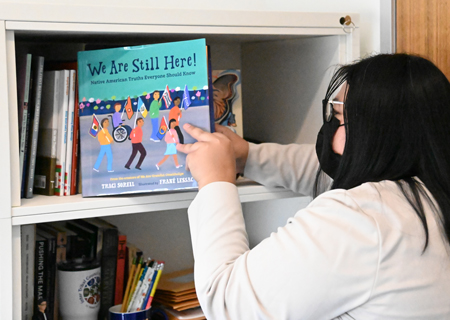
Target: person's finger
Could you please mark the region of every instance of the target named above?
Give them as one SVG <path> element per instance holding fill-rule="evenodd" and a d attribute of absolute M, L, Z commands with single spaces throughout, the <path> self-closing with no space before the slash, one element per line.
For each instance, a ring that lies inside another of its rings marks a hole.
<path fill-rule="evenodd" d="M 224 135 L 229 138 L 234 136 L 235 134 L 232 130 L 224 126 L 217 124 L 215 126 L 215 130 L 216 132 Z"/>
<path fill-rule="evenodd" d="M 177 144 L 176 147 L 177 151 L 179 151 L 183 153 L 188 154 L 193 152 L 199 148 L 198 141 L 197 143 L 189 144 Z"/>
<path fill-rule="evenodd" d="M 187 123 L 183 125 L 183 127 L 188 134 L 198 141 L 207 141 L 211 140 L 212 136 L 213 135 L 209 132 L 207 132 L 193 125 Z"/>

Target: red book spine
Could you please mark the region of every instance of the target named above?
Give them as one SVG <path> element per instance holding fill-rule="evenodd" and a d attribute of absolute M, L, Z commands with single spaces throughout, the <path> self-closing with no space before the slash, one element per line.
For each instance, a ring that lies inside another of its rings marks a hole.
<path fill-rule="evenodd" d="M 124 291 L 125 271 L 125 267 L 127 248 L 126 244 L 127 240 L 126 235 L 119 234 L 118 248 L 117 263 L 116 272 L 115 293 L 115 297 L 114 304 L 117 305 L 122 303 L 123 299 Z"/>
<path fill-rule="evenodd" d="M 71 182 L 70 195 L 75 195 L 77 192 L 77 173 L 78 167 L 79 145 L 79 110 L 78 89 L 76 85 L 75 94 L 75 99 L 74 118 L 73 141 L 72 159 L 71 176 Z"/>

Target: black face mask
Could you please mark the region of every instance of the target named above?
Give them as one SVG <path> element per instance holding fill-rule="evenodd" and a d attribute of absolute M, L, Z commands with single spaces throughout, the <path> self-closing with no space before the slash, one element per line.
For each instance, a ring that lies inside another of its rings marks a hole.
<path fill-rule="evenodd" d="M 340 122 L 337 118 L 333 117 L 330 122 L 325 122 L 321 128 L 318 134 L 316 144 L 316 152 L 320 165 L 321 169 L 329 176 L 334 179 L 336 171 L 339 165 L 341 159 L 341 155 L 335 153 L 332 149 L 332 142 L 334 135 L 339 127 L 340 126 Z"/>

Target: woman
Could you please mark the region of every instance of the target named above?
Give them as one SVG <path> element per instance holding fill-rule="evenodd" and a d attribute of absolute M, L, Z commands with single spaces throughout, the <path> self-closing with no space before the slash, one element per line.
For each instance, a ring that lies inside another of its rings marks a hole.
<path fill-rule="evenodd" d="M 374 56 L 339 69 L 332 79 L 323 103 L 324 121 L 315 147 L 306 145 L 249 144 L 230 132 L 219 127 L 219 133 L 209 134 L 191 126 L 185 130 L 200 142 L 190 145 L 178 146 L 178 150 L 187 153 L 187 165 L 199 185 L 200 191 L 188 210 L 195 261 L 195 281 L 200 303 L 208 319 L 450 319 L 450 84 L 443 74 L 429 61 L 415 56 L 397 54 Z M 282 186 L 303 194 L 324 189 L 331 183 L 330 190 L 319 195 L 304 209 L 300 211 L 285 225 L 250 251 L 238 194 L 234 183 L 235 169 L 258 182 L 270 186 Z"/>

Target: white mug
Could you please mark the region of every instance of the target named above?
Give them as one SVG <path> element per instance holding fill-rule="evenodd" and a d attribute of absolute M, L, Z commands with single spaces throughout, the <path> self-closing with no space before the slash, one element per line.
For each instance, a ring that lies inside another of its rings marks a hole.
<path fill-rule="evenodd" d="M 100 275 L 101 269 L 98 263 L 87 263 L 66 262 L 58 264 L 59 309 L 63 320 L 97 320 L 97 316 L 100 308 Z"/>

